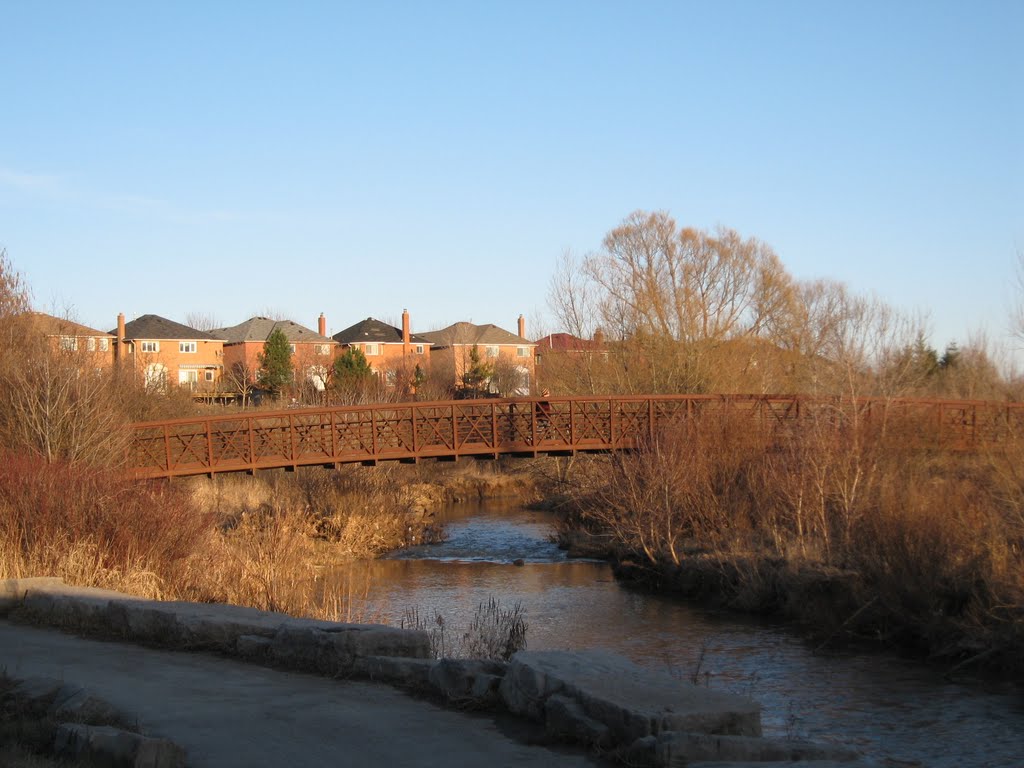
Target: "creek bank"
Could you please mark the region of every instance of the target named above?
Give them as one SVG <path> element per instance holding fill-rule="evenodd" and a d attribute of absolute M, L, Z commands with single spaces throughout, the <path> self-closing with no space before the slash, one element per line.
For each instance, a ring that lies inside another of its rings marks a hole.
<path fill-rule="evenodd" d="M 766 553 L 712 553 L 691 545 L 677 564 L 664 560 L 652 563 L 646 554 L 629 551 L 608 534 L 592 531 L 572 513 L 564 516 L 557 527 L 557 543 L 572 558 L 590 558 L 610 561 L 615 579 L 622 585 L 656 594 L 676 595 L 708 608 L 785 619 L 818 647 L 848 647 L 866 650 L 891 650 L 933 663 L 948 674 L 961 673 L 1006 679 L 1024 684 L 1024 606 L 1006 606 L 1001 621 L 975 624 L 961 610 L 968 600 L 956 584 L 935 584 L 930 594 L 930 614 L 900 591 L 899 585 L 873 584 L 859 572 L 810 561 L 794 561 Z"/>
<path fill-rule="evenodd" d="M 835 747 L 761 739 L 760 706 L 746 698 L 685 683 L 665 673 L 652 672 L 610 652 L 520 651 L 508 663 L 477 659 L 430 659 L 427 633 L 374 625 L 357 625 L 301 619 L 236 606 L 148 601 L 105 590 L 69 587 L 50 579 L 0 582 L 0 612 L 21 621 L 177 650 L 212 650 L 234 658 L 340 678 L 365 677 L 426 693 L 455 706 L 510 713 L 541 724 L 551 741 L 571 743 L 617 755 L 635 765 L 663 766 L 688 764 L 691 760 L 778 762 L 826 759 L 853 765 L 865 765 L 855 753 Z"/>
<path fill-rule="evenodd" d="M 678 595 L 710 608 L 782 618 L 793 623 L 817 647 L 851 647 L 865 650 L 889 649 L 936 664 L 951 674 L 959 672 L 998 676 L 1024 683 L 1024 637 L 1020 637 L 1019 622 L 1007 622 L 1004 631 L 981 636 L 969 633 L 957 626 L 955 613 L 936 612 L 931 621 L 924 627 L 908 620 L 899 602 L 855 571 L 811 563 L 795 563 L 774 556 L 689 554 L 677 565 L 670 563 L 646 564 L 641 557 L 609 553 L 606 549 L 603 556 L 611 561 L 614 577 L 625 586 L 657 593 Z M 937 602 L 941 603 L 941 585 L 936 585 Z M 957 597 L 951 594 L 946 601 L 953 603 Z"/>

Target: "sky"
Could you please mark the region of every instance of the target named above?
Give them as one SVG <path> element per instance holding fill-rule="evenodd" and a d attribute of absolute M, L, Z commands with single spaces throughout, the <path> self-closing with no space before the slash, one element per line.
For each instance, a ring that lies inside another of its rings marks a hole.
<path fill-rule="evenodd" d="M 331 334 L 369 316 L 396 323 L 406 307 L 417 332 L 464 320 L 515 330 L 520 313 L 528 318 L 527 336 L 558 330 L 548 305 L 551 278 L 563 252 L 598 252 L 604 236 L 634 210 L 667 210 L 681 225 L 710 229 L 722 225 L 770 244 L 795 278 L 830 278 L 926 317 L 935 348 L 983 333 L 995 344 L 1007 343 L 1018 257 L 1024 250 L 1024 1 L 855 2 L 588 2 L 519 0 L 502 2 L 71 2 L 0 0 L 4 66 L 0 67 L 0 246 L 30 286 L 35 307 L 108 331 L 118 315 L 157 314 L 180 322 L 199 314 L 227 327 L 260 313 L 286 317 L 313 328 L 323 311 Z"/>

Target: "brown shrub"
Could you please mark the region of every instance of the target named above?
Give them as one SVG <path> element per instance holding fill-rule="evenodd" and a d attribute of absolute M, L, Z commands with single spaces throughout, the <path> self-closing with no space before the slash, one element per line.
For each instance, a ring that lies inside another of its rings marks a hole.
<path fill-rule="evenodd" d="M 123 588 L 157 597 L 174 590 L 173 583 L 211 531 L 211 516 L 190 507 L 187 496 L 168 483 L 143 483 L 129 479 L 115 471 L 6 453 L 0 455 L 0 572 L 7 577 L 56 574 L 71 583 Z"/>

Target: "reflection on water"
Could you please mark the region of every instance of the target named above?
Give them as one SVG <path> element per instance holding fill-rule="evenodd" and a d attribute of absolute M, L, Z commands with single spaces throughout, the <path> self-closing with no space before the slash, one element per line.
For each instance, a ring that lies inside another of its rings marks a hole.
<path fill-rule="evenodd" d="M 449 626 L 465 626 L 479 604 L 494 596 L 507 606 L 519 601 L 525 607 L 530 649 L 598 647 L 616 651 L 640 663 L 718 688 L 748 695 L 762 703 L 766 735 L 836 742 L 862 750 L 871 757 L 934 767 L 1024 765 L 1024 697 L 1021 692 L 950 683 L 922 664 L 882 655 L 816 654 L 786 629 L 760 620 L 717 616 L 672 599 L 631 591 L 616 584 L 606 563 L 568 560 L 548 539 L 549 523 L 542 513 L 493 505 L 486 507 L 463 506 L 447 514 L 449 541 L 396 554 L 392 559 L 357 563 L 337 569 L 326 581 L 327 598 L 343 584 L 355 618 L 398 624 L 410 607 L 427 617 L 442 615 Z"/>

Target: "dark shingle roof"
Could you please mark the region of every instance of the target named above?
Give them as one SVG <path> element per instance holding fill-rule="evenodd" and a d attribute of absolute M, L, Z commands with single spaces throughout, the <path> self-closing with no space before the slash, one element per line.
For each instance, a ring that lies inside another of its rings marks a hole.
<path fill-rule="evenodd" d="M 402 343 L 403 341 L 401 329 L 379 321 L 371 317 L 357 323 L 335 334 L 332 338 L 342 344 L 365 343 Z M 411 334 L 410 339 L 411 343 L 420 344 L 432 343 L 423 335 Z"/>
<path fill-rule="evenodd" d="M 308 328 L 289 320 L 275 320 L 264 317 L 253 317 L 235 326 L 219 329 L 212 332 L 229 344 L 244 342 L 265 342 L 274 330 L 281 330 L 290 342 L 330 343 L 331 340 Z"/>
<path fill-rule="evenodd" d="M 421 335 L 439 347 L 458 344 L 469 345 L 522 345 L 536 346 L 533 342 L 504 330 L 492 324 L 476 325 L 466 322 L 459 322 L 437 331 L 425 332 Z"/>
<path fill-rule="evenodd" d="M 151 339 L 188 340 L 221 340 L 221 337 L 167 319 L 157 315 L 147 314 L 139 317 L 125 324 L 125 339 Z M 116 335 L 117 328 L 109 332 Z"/>

